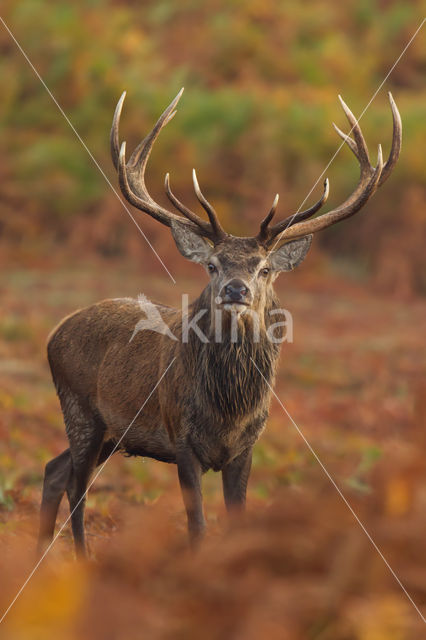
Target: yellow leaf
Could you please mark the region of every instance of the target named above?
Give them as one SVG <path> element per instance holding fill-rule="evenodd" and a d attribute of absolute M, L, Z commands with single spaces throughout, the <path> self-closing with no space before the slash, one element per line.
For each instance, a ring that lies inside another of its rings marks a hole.
<path fill-rule="evenodd" d="M 71 640 L 75 637 L 73 633 L 73 624 L 84 600 L 86 593 L 86 574 L 84 568 L 80 565 L 72 563 L 67 565 L 57 566 L 53 572 L 51 568 L 35 574 L 21 594 L 3 623 L 7 631 L 5 636 L 11 640 L 58 640 Z"/>
<path fill-rule="evenodd" d="M 406 478 L 400 476 L 391 478 L 387 485 L 385 504 L 387 513 L 392 516 L 400 516 L 405 514 L 408 510 L 411 504 L 411 493 L 409 484 Z"/>

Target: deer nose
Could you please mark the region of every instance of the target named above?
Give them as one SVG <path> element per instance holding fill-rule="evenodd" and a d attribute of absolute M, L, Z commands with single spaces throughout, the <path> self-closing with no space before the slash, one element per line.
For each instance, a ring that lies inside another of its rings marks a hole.
<path fill-rule="evenodd" d="M 246 298 L 249 292 L 248 288 L 243 281 L 237 279 L 233 279 L 224 287 L 224 291 L 226 296 L 229 301 L 237 302 L 242 301 Z"/>

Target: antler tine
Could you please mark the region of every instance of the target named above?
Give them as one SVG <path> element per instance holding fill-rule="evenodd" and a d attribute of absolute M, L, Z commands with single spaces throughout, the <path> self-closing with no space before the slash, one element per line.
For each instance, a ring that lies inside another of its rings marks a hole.
<path fill-rule="evenodd" d="M 276 236 L 280 235 L 280 240 L 287 240 L 314 233 L 325 228 L 358 212 L 381 184 L 388 178 L 399 157 L 402 135 L 402 127 L 400 114 L 390 93 L 389 97 L 393 118 L 393 136 L 391 150 L 387 162 L 383 166 L 382 150 L 380 144 L 378 148 L 378 158 L 376 167 L 371 166 L 369 159 L 368 150 L 359 125 L 349 108 L 339 96 L 343 108 L 354 133 L 354 139 L 344 133 L 335 125 L 334 126 L 337 132 L 343 139 L 357 158 L 360 166 L 360 178 L 354 191 L 342 204 L 333 210 L 308 221 L 304 221 L 308 216 L 296 214 L 285 221 L 277 224 L 269 229 L 266 242 L 269 246 Z M 328 186 L 325 185 L 325 191 L 322 199 L 324 203 L 328 192 Z"/>
<path fill-rule="evenodd" d="M 268 226 L 275 214 L 279 199 L 279 194 L 277 193 L 274 199 L 271 209 L 267 215 L 262 221 L 260 225 L 260 230 L 258 236 L 259 239 L 266 239 L 268 234 Z"/>
<path fill-rule="evenodd" d="M 358 160 L 358 149 L 356 144 L 354 140 L 347 134 L 345 134 L 333 121 L 332 125 L 337 133 L 341 137 L 351 150 L 357 158 Z"/>
<path fill-rule="evenodd" d="M 370 163 L 368 149 L 365 141 L 358 121 L 341 96 L 339 95 L 339 100 L 351 127 L 351 130 L 355 138 L 356 152 L 351 145 L 348 144 L 353 152 L 354 152 L 360 163 L 362 172 L 369 169 Z"/>
<path fill-rule="evenodd" d="M 329 194 L 329 181 L 327 177 L 323 184 L 323 193 L 320 199 L 313 205 L 309 208 L 304 211 L 296 213 L 290 216 L 279 225 L 284 225 L 284 229 L 287 226 L 291 226 L 296 223 L 300 221 L 305 220 L 311 217 L 324 205 L 328 198 Z"/>
<path fill-rule="evenodd" d="M 214 209 L 202 193 L 199 185 L 195 169 L 193 169 L 192 175 L 194 188 L 197 198 L 207 213 L 212 227 L 218 237 L 224 237 L 227 235 L 221 225 L 217 215 Z"/>
<path fill-rule="evenodd" d="M 111 154 L 114 166 L 116 170 L 118 170 L 118 166 L 120 150 L 119 135 L 119 126 L 120 118 L 124 101 L 126 96 L 126 91 L 123 92 L 117 104 L 115 109 L 111 131 L 110 136 L 110 142 Z"/>
<path fill-rule="evenodd" d="M 258 236 L 260 240 L 268 240 L 273 238 L 280 233 L 295 224 L 303 220 L 305 220 L 313 216 L 323 205 L 327 201 L 329 193 L 329 183 L 328 179 L 325 179 L 324 184 L 323 193 L 320 199 L 312 206 L 306 210 L 293 214 L 280 222 L 267 229 L 267 224 L 263 230 L 261 224 L 261 230 Z M 268 215 L 263 222 L 264 222 L 268 219 L 269 215 Z"/>
<path fill-rule="evenodd" d="M 388 92 L 389 100 L 392 112 L 393 122 L 393 135 L 391 148 L 388 159 L 383 168 L 379 181 L 378 186 L 381 186 L 388 178 L 399 157 L 402 143 L 402 127 L 401 116 L 391 93 L 392 92 Z"/>
<path fill-rule="evenodd" d="M 202 219 L 197 215 L 189 209 L 176 197 L 171 190 L 169 173 L 167 173 L 165 177 L 165 188 L 166 194 L 171 203 L 186 217 L 193 222 L 202 228 L 207 232 L 211 230 L 208 223 Z"/>

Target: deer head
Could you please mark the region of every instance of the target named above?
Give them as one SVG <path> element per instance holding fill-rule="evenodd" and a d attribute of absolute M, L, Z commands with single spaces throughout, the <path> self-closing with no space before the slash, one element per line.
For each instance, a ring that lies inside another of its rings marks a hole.
<path fill-rule="evenodd" d="M 374 193 L 388 178 L 399 156 L 402 131 L 400 115 L 391 94 L 389 96 L 393 119 L 393 136 L 391 150 L 387 162 L 383 164 L 381 148 L 379 144 L 377 164 L 374 168 L 370 163 L 368 150 L 357 120 L 339 95 L 339 98 L 352 130 L 354 139 L 344 133 L 334 124 L 336 130 L 354 154 L 360 164 L 360 178 L 355 190 L 341 205 L 325 214 L 312 218 L 326 202 L 329 191 L 329 181 L 325 179 L 322 197 L 310 208 L 292 215 L 280 222 L 271 225 L 278 203 L 278 194 L 268 214 L 261 223 L 259 233 L 254 237 L 239 238 L 225 232 L 214 209 L 201 192 L 194 169 L 193 182 L 196 196 L 208 215 L 208 222 L 186 207 L 173 193 L 170 186 L 169 173 L 165 178 L 165 189 L 170 202 L 183 215 L 178 215 L 164 208 L 153 200 L 147 190 L 144 177 L 147 163 L 152 147 L 162 128 L 175 116 L 177 104 L 182 94 L 183 88 L 160 117 L 152 130 L 137 147 L 126 164 L 126 143 L 119 144 L 119 122 L 125 95 L 124 91 L 116 107 L 111 132 L 111 152 L 114 165 L 118 172 L 121 191 L 129 203 L 170 228 L 178 249 L 183 256 L 204 266 L 210 275 L 212 304 L 241 313 L 250 308 L 263 307 L 273 281 L 280 272 L 292 270 L 302 262 L 310 247 L 313 234 L 357 213 Z"/>

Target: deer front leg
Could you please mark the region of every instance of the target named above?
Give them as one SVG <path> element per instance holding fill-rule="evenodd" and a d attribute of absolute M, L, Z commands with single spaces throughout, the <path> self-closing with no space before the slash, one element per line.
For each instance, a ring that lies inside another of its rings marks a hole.
<path fill-rule="evenodd" d="M 223 490 L 226 507 L 230 514 L 241 513 L 245 508 L 247 484 L 251 468 L 252 454 L 252 448 L 249 448 L 235 458 L 222 469 L 222 476 Z"/>
<path fill-rule="evenodd" d="M 180 484 L 187 515 L 189 539 L 192 547 L 196 547 L 203 535 L 205 528 L 205 522 L 202 504 L 202 495 L 201 482 L 202 472 L 201 465 L 191 448 L 188 444 L 183 444 L 177 448 L 176 459 Z"/>

